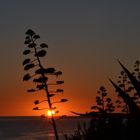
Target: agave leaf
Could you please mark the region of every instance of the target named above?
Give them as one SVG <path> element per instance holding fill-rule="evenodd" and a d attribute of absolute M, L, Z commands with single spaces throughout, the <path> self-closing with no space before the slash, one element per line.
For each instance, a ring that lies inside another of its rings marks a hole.
<path fill-rule="evenodd" d="M 29 54 L 31 51 L 30 50 L 26 50 L 22 53 L 25 55 Z"/>
<path fill-rule="evenodd" d="M 38 53 L 34 55 L 36 56 L 41 57 L 44 57 L 46 55 L 46 51 L 45 50 L 41 50 L 37 52 Z"/>
<path fill-rule="evenodd" d="M 31 77 L 29 74 L 28 74 L 26 74 L 25 76 L 24 74 L 23 81 L 27 81 L 32 78 Z"/>
<path fill-rule="evenodd" d="M 128 69 L 124 67 L 120 61 L 118 61 L 121 66 L 127 75 L 134 87 L 139 95 L 140 97 L 140 84 L 137 79 L 133 76 L 134 75 L 130 73 Z"/>
<path fill-rule="evenodd" d="M 116 90 L 119 94 L 119 95 L 129 107 L 130 113 L 134 114 L 139 113 L 139 108 L 130 96 L 118 86 L 111 80 L 109 79 L 112 84 Z"/>
<path fill-rule="evenodd" d="M 24 65 L 30 63 L 30 59 L 25 59 L 22 64 Z"/>
<path fill-rule="evenodd" d="M 48 45 L 44 43 L 43 43 L 39 45 L 41 46 L 39 47 L 44 48 L 48 48 Z"/>
<path fill-rule="evenodd" d="M 32 30 L 30 29 L 29 28 L 25 34 L 31 36 L 35 35 L 35 32 Z"/>
<path fill-rule="evenodd" d="M 24 70 L 28 70 L 34 67 L 35 65 L 31 63 L 32 64 L 29 64 L 25 65 Z"/>

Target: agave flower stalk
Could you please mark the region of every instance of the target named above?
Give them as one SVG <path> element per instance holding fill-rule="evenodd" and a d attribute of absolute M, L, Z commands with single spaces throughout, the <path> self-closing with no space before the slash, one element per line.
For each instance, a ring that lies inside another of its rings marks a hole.
<path fill-rule="evenodd" d="M 25 41 L 24 43 L 27 45 L 28 49 L 26 49 L 23 53 L 23 55 L 27 55 L 31 54 L 34 55 L 34 59 L 32 60 L 28 58 L 26 58 L 23 62 L 24 70 L 27 71 L 33 68 L 35 69 L 37 66 L 37 71 L 36 69 L 33 75 L 32 73 L 32 76 L 28 73 L 24 75 L 23 80 L 25 81 L 29 81 L 27 80 L 33 79 L 33 82 L 37 84 L 36 87 L 36 89 L 30 89 L 26 91 L 31 92 L 35 92 L 39 90 L 45 90 L 46 95 L 47 99 L 46 101 L 48 102 L 48 107 L 51 111 L 53 108 L 53 103 L 50 98 L 56 94 L 51 94 L 48 89 L 49 83 L 47 83 L 48 81 L 48 75 L 54 75 L 57 77 L 60 75 L 62 75 L 62 73 L 61 71 L 57 71 L 53 68 L 44 68 L 41 62 L 41 58 L 45 56 L 47 52 L 46 51 L 45 49 L 48 48 L 48 45 L 44 43 L 42 43 L 39 45 L 37 44 L 37 40 L 41 37 L 35 33 L 35 32 L 30 29 L 28 31 L 27 29 Z M 59 139 L 56 126 L 55 120 L 53 114 L 52 114 L 51 118 L 52 124 L 54 131 L 56 139 L 56 140 L 60 140 Z M 63 81 L 55 81 L 57 82 L 52 84 L 55 85 L 63 84 L 65 82 Z M 58 89 L 56 93 L 59 92 L 63 92 L 63 89 Z M 68 101 L 63 99 L 60 101 L 63 102 Z M 36 110 L 40 110 L 37 107 L 33 109 Z M 39 70 L 38 68 L 39 66 Z M 37 77 L 38 76 L 40 77 Z"/>

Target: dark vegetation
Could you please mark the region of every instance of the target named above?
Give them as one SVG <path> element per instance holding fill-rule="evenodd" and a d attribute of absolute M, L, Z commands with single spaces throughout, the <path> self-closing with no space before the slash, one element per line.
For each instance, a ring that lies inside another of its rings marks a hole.
<path fill-rule="evenodd" d="M 90 126 L 87 129 L 86 125 L 81 126 L 79 125 L 77 129 L 73 135 L 69 136 L 66 135 L 64 136 L 66 140 L 104 140 L 102 139 L 109 140 L 139 140 L 140 138 L 139 134 L 140 126 L 140 62 L 136 60 L 134 67 L 134 72 L 130 72 L 120 61 L 118 61 L 122 69 L 122 70 L 118 78 L 117 84 L 109 78 L 109 80 L 115 90 L 113 94 L 118 96 L 118 99 L 115 101 L 109 97 L 109 94 L 104 86 L 100 87 L 97 93 L 96 100 L 96 104 L 91 107 L 91 112 L 84 114 L 73 112 L 72 113 L 82 116 L 90 116 L 91 118 Z M 53 101 L 52 97 L 53 97 L 60 92 L 63 92 L 63 89 L 57 89 L 53 91 L 49 92 L 49 85 L 59 85 L 64 83 L 64 81 L 58 80 L 53 83 L 49 83 L 49 79 L 53 76 L 57 76 L 62 75 L 62 71 L 58 71 L 54 68 L 45 68 L 42 64 L 41 59 L 46 55 L 48 46 L 46 43 L 39 43 L 40 36 L 33 31 L 29 29 L 26 33 L 25 43 L 26 47 L 25 51 L 23 53 L 26 57 L 23 62 L 24 70 L 27 71 L 33 69 L 32 73 L 26 73 L 23 78 L 23 82 L 24 81 L 32 80 L 35 85 L 35 88 L 28 89 L 27 92 L 34 93 L 38 91 L 43 90 L 46 94 L 46 99 L 42 101 L 37 100 L 33 102 L 36 105 L 42 102 L 47 101 L 47 109 L 54 110 L 57 114 L 56 106 L 54 106 L 55 103 L 64 102 L 68 99 L 62 99 L 59 101 Z M 59 140 L 55 120 L 52 113 L 51 119 L 51 123 L 53 127 L 55 135 L 56 140 Z M 35 110 L 40 110 L 39 106 L 32 109 Z M 116 110 L 119 110 L 120 112 L 116 114 Z M 31 58 L 28 58 L 30 54 Z"/>
<path fill-rule="evenodd" d="M 96 97 L 96 105 L 95 105 L 91 107 L 92 111 L 88 113 L 84 114 L 82 114 L 74 112 L 72 113 L 82 116 L 91 116 L 90 128 L 80 127 L 78 127 L 74 134 L 70 136 L 64 135 L 66 136 L 64 136 L 66 140 L 104 140 L 102 139 L 109 140 L 139 140 L 140 138 L 139 132 L 140 128 L 140 62 L 136 60 L 134 67 L 134 72 L 131 73 L 120 61 L 118 61 L 122 69 L 117 84 L 110 79 L 109 80 L 114 88 L 115 90 L 114 95 L 117 94 L 118 98 L 116 101 L 112 101 L 112 99 L 108 97 L 108 95 L 107 91 L 104 86 L 100 87 Z M 116 113 L 116 109 L 117 110 L 121 111 L 118 113 Z"/>

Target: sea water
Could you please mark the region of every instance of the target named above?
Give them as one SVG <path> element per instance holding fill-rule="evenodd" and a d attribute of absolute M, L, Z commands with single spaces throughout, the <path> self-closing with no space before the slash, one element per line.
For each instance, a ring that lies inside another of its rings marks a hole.
<path fill-rule="evenodd" d="M 53 128 L 49 120 L 50 119 L 38 117 L 0 117 L 0 140 L 55 140 L 55 138 Z M 67 117 L 65 118 L 57 118 L 56 120 L 56 124 L 60 140 L 65 140 L 64 136 L 66 133 L 69 137 L 72 133 L 73 135 L 75 130 L 76 131 L 79 124 L 82 128 L 83 123 L 88 129 L 90 118 L 80 117 Z"/>

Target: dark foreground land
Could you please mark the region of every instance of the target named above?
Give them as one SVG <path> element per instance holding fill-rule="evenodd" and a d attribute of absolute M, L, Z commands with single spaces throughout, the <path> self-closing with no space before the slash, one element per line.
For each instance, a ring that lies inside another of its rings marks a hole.
<path fill-rule="evenodd" d="M 140 140 L 140 116 L 134 116 L 122 114 L 112 113 L 114 114 L 109 114 L 105 116 L 97 116 L 92 118 L 90 122 L 90 126 L 87 130 L 87 128 L 83 126 L 79 126 L 73 135 L 69 136 L 65 135 L 65 139 L 68 140 Z"/>

